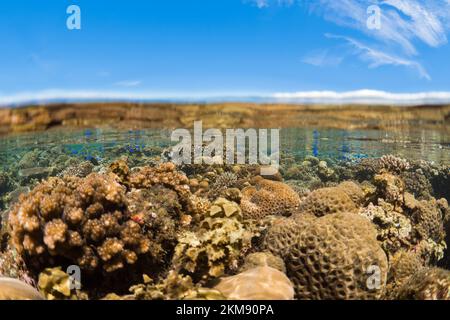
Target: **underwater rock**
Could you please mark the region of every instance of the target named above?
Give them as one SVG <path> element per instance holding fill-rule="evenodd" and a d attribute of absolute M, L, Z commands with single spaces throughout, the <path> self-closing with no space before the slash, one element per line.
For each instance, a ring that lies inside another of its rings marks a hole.
<path fill-rule="evenodd" d="M 19 170 L 18 175 L 20 180 L 22 184 L 30 182 L 33 179 L 40 180 L 46 178 L 52 174 L 53 170 L 53 168 L 41 167 L 31 167 L 33 168 L 28 168 Z"/>
<path fill-rule="evenodd" d="M 297 298 L 302 299 L 377 299 L 381 297 L 385 286 L 388 268 L 388 263 L 386 255 L 376 240 L 376 230 L 368 220 L 353 213 L 337 213 L 326 215 L 313 221 L 299 236 L 295 244 L 290 247 L 286 262 L 288 275 L 294 284 Z M 373 271 L 377 271 L 379 277 L 376 285 L 370 282 Z"/>
<path fill-rule="evenodd" d="M 44 300 L 44 297 L 33 287 L 27 284 L 16 279 L 3 277 L 0 276 L 0 300 Z"/>
<path fill-rule="evenodd" d="M 267 266 L 278 270 L 286 274 L 286 270 L 284 262 L 281 258 L 274 255 L 268 252 L 256 252 L 250 254 L 245 257 L 244 262 L 240 269 L 240 272 L 246 271 L 253 268 Z"/>
<path fill-rule="evenodd" d="M 7 201 L 8 201 L 10 206 L 19 201 L 20 195 L 25 194 L 26 194 L 31 191 L 29 187 L 18 187 L 7 195 Z"/>
<path fill-rule="evenodd" d="M 270 215 L 282 215 L 289 216 L 297 209 L 300 203 L 300 199 L 297 193 L 287 185 L 281 182 L 273 181 L 264 179 L 261 177 L 256 177 L 253 181 L 254 186 L 246 188 L 242 191 L 241 207 L 245 218 L 256 219 L 261 219 Z"/>
<path fill-rule="evenodd" d="M 230 300 L 293 300 L 294 296 L 294 290 L 291 282 L 284 273 L 276 269 L 266 266 L 251 269 L 229 277 L 221 278 L 219 283 L 214 288 L 222 293 Z"/>
<path fill-rule="evenodd" d="M 393 299 L 400 300 L 450 300 L 450 271 L 438 268 L 424 268 L 417 271 L 401 286 L 393 294 Z"/>
<path fill-rule="evenodd" d="M 356 205 L 343 189 L 339 187 L 329 187 L 315 190 L 309 194 L 306 198 L 300 205 L 298 209 L 298 212 L 306 214 L 312 214 L 318 217 L 330 214 L 344 212 L 357 212 L 357 209 Z"/>
<path fill-rule="evenodd" d="M 3 171 L 0 171 L 0 196 L 7 193 L 11 191 L 14 186 L 14 182 L 10 175 L 7 173 Z"/>

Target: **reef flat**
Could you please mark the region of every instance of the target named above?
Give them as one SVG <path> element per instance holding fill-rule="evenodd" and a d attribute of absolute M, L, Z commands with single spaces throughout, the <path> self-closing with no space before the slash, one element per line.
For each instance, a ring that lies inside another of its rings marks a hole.
<path fill-rule="evenodd" d="M 242 299 L 450 299 L 450 255 L 447 247 L 450 226 L 449 199 L 450 166 L 418 160 L 412 161 L 391 155 L 354 161 L 323 160 L 313 156 L 299 157 L 291 154 L 285 155 L 278 174 L 262 177 L 259 165 L 174 165 L 163 149 L 141 149 L 130 156 L 123 156 L 118 148 L 116 158 L 111 156 L 98 162 L 95 158 L 83 159 L 77 155 L 56 157 L 45 151 L 34 150 L 22 156 L 20 163 L 10 163 L 11 169 L 1 172 L 2 216 L 0 275 L 23 281 L 23 296 L 51 299 Z M 30 175 L 15 173 L 43 159 L 44 151 L 52 170 Z M 75 265 L 79 270 L 79 283 L 75 286 L 69 271 Z M 0 280 L 0 292 L 8 298 L 8 289 Z M 30 286 L 35 287 L 35 293 L 29 293 Z M 14 297 L 21 286 L 15 286 Z"/>
<path fill-rule="evenodd" d="M 339 105 L 252 104 L 248 103 L 196 104 L 142 103 L 82 103 L 74 104 L 65 104 L 36 105 L 0 109 L 0 134 L 5 134 L 13 132 L 25 132 L 55 128 L 103 127 L 124 128 L 180 128 L 191 127 L 193 122 L 201 119 L 207 127 L 222 128 L 230 127 L 257 128 L 319 127 L 324 128 L 351 129 L 405 130 L 410 129 L 424 129 L 431 128 L 449 133 L 450 111 L 450 105 L 399 106 Z"/>

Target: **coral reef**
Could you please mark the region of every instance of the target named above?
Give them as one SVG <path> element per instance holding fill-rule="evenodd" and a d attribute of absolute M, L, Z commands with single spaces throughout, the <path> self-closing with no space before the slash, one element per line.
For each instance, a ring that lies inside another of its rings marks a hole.
<path fill-rule="evenodd" d="M 388 270 L 387 258 L 376 239 L 376 231 L 369 221 L 364 218 L 352 213 L 337 213 L 324 216 L 313 221 L 298 237 L 296 243 L 289 248 L 289 253 L 286 259 L 286 265 L 289 277 L 294 282 L 297 299 L 375 299 L 380 298 L 383 292 Z M 370 282 L 372 273 L 377 271 L 378 283 L 374 284 Z"/>
<path fill-rule="evenodd" d="M 230 300 L 293 300 L 294 296 L 294 290 L 291 282 L 284 273 L 276 269 L 266 266 L 261 266 L 250 269 L 233 276 L 221 278 L 219 283 L 213 288 L 219 291 Z"/>
<path fill-rule="evenodd" d="M 382 168 L 388 172 L 398 174 L 409 169 L 411 167 L 410 166 L 409 162 L 405 159 L 397 157 L 393 155 L 383 155 L 379 160 L 381 167 Z"/>
<path fill-rule="evenodd" d="M 260 219 L 270 215 L 283 215 L 288 216 L 292 214 L 300 204 L 300 199 L 297 193 L 287 185 L 281 182 L 268 180 L 258 176 L 252 181 L 254 186 L 246 188 L 242 191 L 241 207 L 245 218 Z"/>

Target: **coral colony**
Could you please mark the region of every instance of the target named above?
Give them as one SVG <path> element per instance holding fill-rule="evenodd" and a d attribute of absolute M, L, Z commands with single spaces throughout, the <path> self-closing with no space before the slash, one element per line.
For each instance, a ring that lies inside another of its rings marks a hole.
<path fill-rule="evenodd" d="M 79 155 L 56 155 L 60 150 L 34 150 L 24 153 L 19 161 L 9 163 L 10 170 L 0 172 L 3 210 L 1 236 L 0 273 L 10 278 L 0 278 L 1 298 L 84 299 L 418 299 L 447 299 L 450 286 L 446 237 L 449 226 L 448 190 L 440 188 L 449 181 L 449 168 L 421 161 L 409 161 L 391 155 L 353 162 L 330 162 L 311 156 L 301 159 L 287 154 L 275 175 L 262 177 L 260 164 L 173 163 L 160 156 L 167 154 L 167 150 L 147 147 L 123 160 L 120 148 L 106 150 L 101 164 L 94 164 Z M 205 314 L 207 310 L 186 310 L 179 311 Z M 73 273 L 79 276 L 74 282 Z"/>

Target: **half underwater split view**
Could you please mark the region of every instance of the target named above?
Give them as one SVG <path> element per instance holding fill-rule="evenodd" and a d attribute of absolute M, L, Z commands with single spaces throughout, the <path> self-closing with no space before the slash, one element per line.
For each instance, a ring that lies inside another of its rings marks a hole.
<path fill-rule="evenodd" d="M 422 1 L 297 1 L 263 0 L 173 1 L 17 1 L 4 1 L 0 6 L 0 39 L 5 49 L 0 52 L 0 300 L 438 300 L 450 300 L 450 50 L 447 37 L 450 30 L 450 3 L 444 0 Z M 245 314 L 271 314 L 272 305 L 261 303 L 254 307 L 233 310 Z M 186 305 L 175 314 L 207 316 L 221 310 L 191 309 Z"/>

